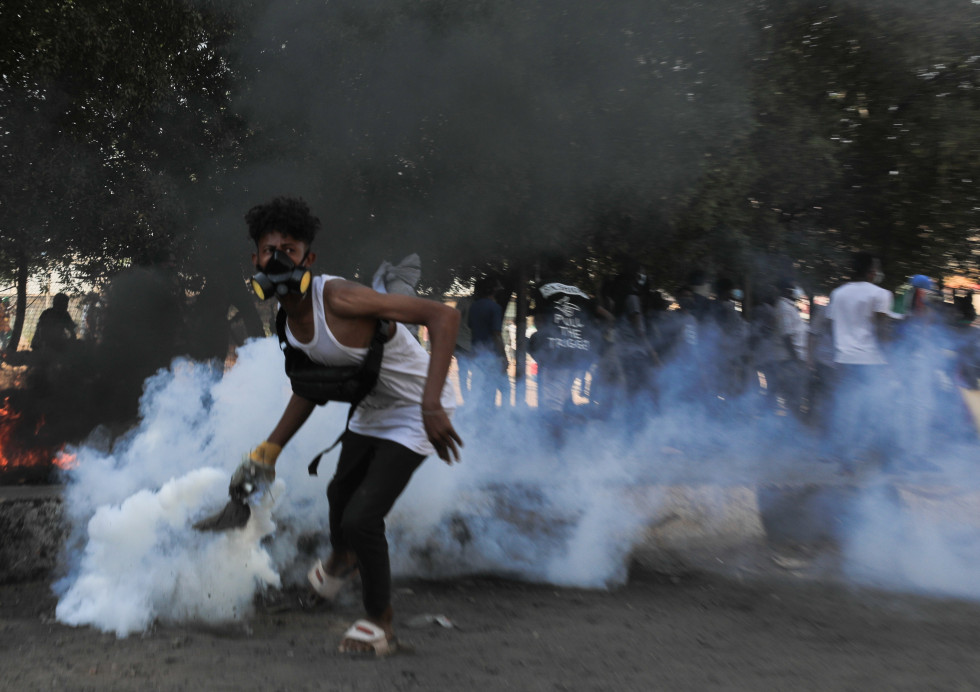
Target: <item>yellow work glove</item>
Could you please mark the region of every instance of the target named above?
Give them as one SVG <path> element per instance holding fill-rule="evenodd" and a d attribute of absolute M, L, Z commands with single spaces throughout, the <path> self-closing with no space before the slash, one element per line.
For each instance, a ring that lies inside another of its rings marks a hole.
<path fill-rule="evenodd" d="M 268 441 L 264 441 L 251 451 L 232 475 L 229 488 L 229 493 L 233 499 L 243 502 L 251 495 L 257 491 L 267 489 L 275 479 L 275 462 L 283 447 Z"/>
<path fill-rule="evenodd" d="M 249 453 L 248 459 L 259 464 L 274 466 L 278 457 L 282 450 L 281 446 L 268 441 L 264 441 Z"/>

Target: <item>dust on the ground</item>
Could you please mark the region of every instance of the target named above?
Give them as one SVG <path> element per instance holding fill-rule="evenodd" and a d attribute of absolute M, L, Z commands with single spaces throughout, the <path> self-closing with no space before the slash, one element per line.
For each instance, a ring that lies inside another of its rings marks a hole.
<path fill-rule="evenodd" d="M 579 590 L 477 577 L 437 582 L 397 580 L 394 601 L 399 636 L 416 651 L 383 660 L 353 659 L 335 652 L 342 632 L 360 614 L 354 593 L 337 606 L 304 606 L 299 591 L 272 592 L 257 600 L 255 612 L 244 622 L 218 627 L 158 623 L 150 632 L 121 639 L 90 628 L 68 628 L 54 621 L 55 599 L 46 580 L 0 586 L 0 650 L 4 659 L 0 690 L 260 690 L 264 691 L 461 690 L 875 690 L 980 690 L 980 605 L 859 590 L 820 577 L 811 556 L 788 558 L 763 552 L 726 557 L 727 573 L 679 563 L 634 565 L 627 585 L 611 590 Z M 432 616 L 444 615 L 454 626 L 440 625 Z"/>

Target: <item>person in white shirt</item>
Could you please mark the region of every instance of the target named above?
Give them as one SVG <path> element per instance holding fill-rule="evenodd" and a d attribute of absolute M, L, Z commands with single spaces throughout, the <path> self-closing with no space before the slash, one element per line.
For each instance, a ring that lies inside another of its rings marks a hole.
<path fill-rule="evenodd" d="M 831 292 L 828 317 L 833 323 L 834 344 L 835 350 L 834 362 L 838 364 L 868 366 L 886 365 L 887 361 L 881 347 L 881 335 L 890 319 L 897 317 L 892 311 L 894 300 L 892 293 L 876 284 L 883 278 L 879 260 L 868 253 L 860 252 L 855 257 L 853 279 Z"/>
<path fill-rule="evenodd" d="M 834 433 L 838 443 L 847 447 L 851 456 L 857 454 L 869 446 L 881 448 L 874 440 L 882 426 L 876 418 L 886 415 L 879 403 L 884 400 L 873 395 L 883 379 L 887 362 L 881 343 L 890 321 L 900 317 L 891 311 L 894 301 L 892 292 L 877 285 L 884 278 L 879 259 L 866 252 L 859 252 L 854 255 L 852 280 L 832 291 L 826 317 L 832 322 L 834 349 L 834 362 L 837 375 L 836 419 L 838 424 Z M 847 467 L 853 461 L 853 457 L 844 460 Z"/>
<path fill-rule="evenodd" d="M 775 303 L 778 358 L 776 385 L 777 394 L 783 398 L 786 409 L 795 415 L 800 415 L 806 380 L 805 364 L 807 359 L 807 327 L 797 306 L 797 301 L 802 293 L 791 279 L 783 278 L 777 284 L 779 297 Z"/>
<path fill-rule="evenodd" d="M 832 325 L 827 316 L 828 306 L 812 304 L 809 325 L 809 338 L 807 352 L 807 361 L 810 374 L 808 393 L 808 415 L 811 425 L 822 428 L 827 422 L 827 413 L 829 397 L 835 377 L 834 351 Z"/>

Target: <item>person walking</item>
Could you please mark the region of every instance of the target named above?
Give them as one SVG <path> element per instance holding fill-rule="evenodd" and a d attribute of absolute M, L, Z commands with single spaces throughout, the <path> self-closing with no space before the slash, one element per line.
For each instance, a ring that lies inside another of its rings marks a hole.
<path fill-rule="evenodd" d="M 484 411 L 494 409 L 498 390 L 502 397 L 502 404 L 509 402 L 509 388 L 506 377 L 508 365 L 508 361 L 502 335 L 503 309 L 496 299 L 497 295 L 502 289 L 499 281 L 493 277 L 483 277 L 475 283 L 475 299 L 470 307 L 468 315 L 468 325 L 470 330 L 472 351 L 473 396 L 478 408 Z"/>
<path fill-rule="evenodd" d="M 899 317 L 892 309 L 894 302 L 893 294 L 878 285 L 884 278 L 879 259 L 868 252 L 858 252 L 853 256 L 852 279 L 831 292 L 827 315 L 832 324 L 834 343 L 834 361 L 837 378 L 835 385 L 834 440 L 846 472 L 853 472 L 859 457 L 865 454 L 880 458 L 887 445 L 883 434 L 889 399 L 886 379 L 887 361 L 882 344 L 893 320 Z"/>

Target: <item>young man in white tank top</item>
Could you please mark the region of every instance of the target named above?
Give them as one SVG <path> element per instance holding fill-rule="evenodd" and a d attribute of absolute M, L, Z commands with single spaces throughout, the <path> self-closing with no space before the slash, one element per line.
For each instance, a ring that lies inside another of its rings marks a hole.
<path fill-rule="evenodd" d="M 355 569 L 360 571 L 366 615 L 346 632 L 339 646 L 340 652 L 383 655 L 394 651 L 396 643 L 392 627 L 391 582 L 384 518 L 423 459 L 433 451 L 448 464 L 458 461 L 462 443 L 449 418 L 454 399 L 446 378 L 455 344 L 460 313 L 447 305 L 413 296 L 382 294 L 357 283 L 330 276 L 312 278 L 307 271 L 317 257 L 311 247 L 320 223 L 301 199 L 279 198 L 251 209 L 246 216 L 250 236 L 257 246 L 252 262 L 263 275 L 271 260 L 276 267 L 296 265 L 291 279 L 266 285 L 287 315 L 287 339 L 313 359 L 327 365 L 348 365 L 364 356 L 380 319 L 392 323 L 377 385 L 357 408 L 344 437 L 336 472 L 328 487 L 332 553 L 324 565 L 318 562 L 310 572 L 311 585 L 324 597 L 332 598 Z M 278 454 L 313 412 L 315 404 L 293 393 L 275 429 L 250 454 L 231 482 L 245 478 L 262 483 L 272 482 Z M 401 323 L 426 325 L 432 352 L 427 354 Z"/>

